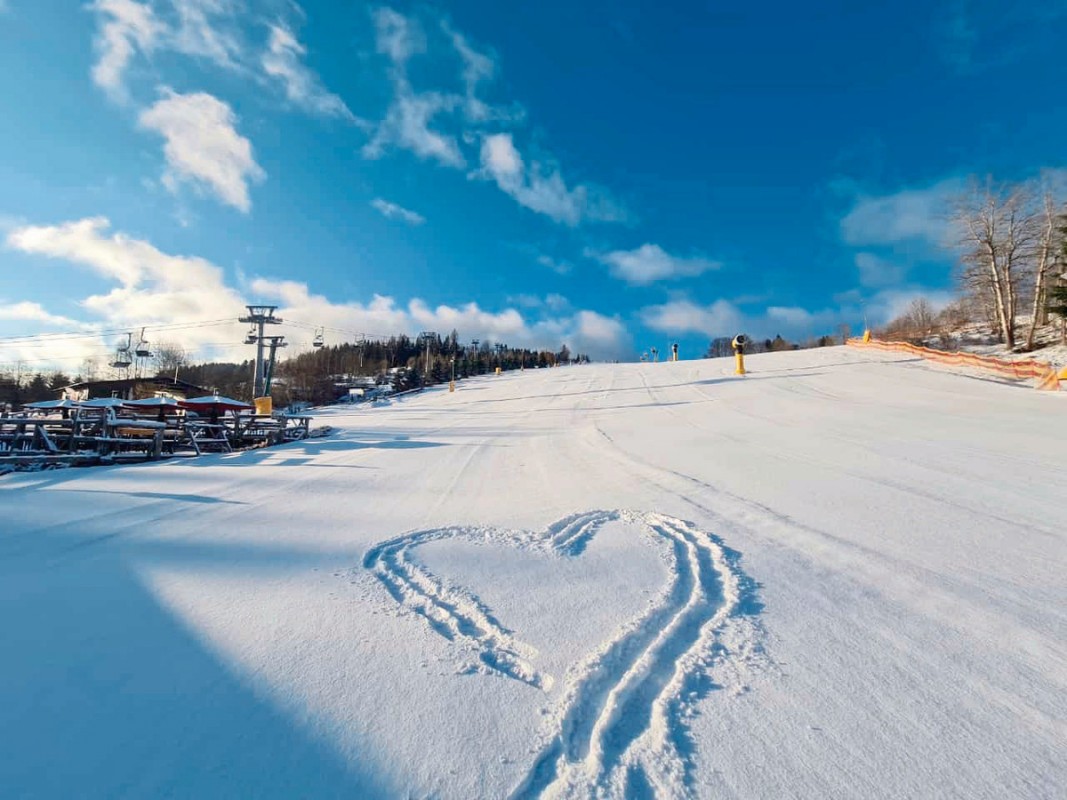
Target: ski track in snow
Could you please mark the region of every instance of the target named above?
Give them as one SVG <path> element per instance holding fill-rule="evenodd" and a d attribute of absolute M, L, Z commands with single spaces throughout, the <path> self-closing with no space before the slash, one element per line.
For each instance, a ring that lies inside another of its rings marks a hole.
<path fill-rule="evenodd" d="M 573 797 L 684 797 L 692 795 L 684 718 L 691 714 L 693 702 L 703 695 L 698 688 L 711 686 L 709 671 L 738 641 L 750 646 L 757 627 L 743 618 L 746 596 L 755 586 L 737 567 L 737 558 L 714 537 L 687 522 L 656 513 L 625 511 L 594 511 L 566 517 L 538 534 L 479 527 L 451 527 L 415 532 L 380 543 L 368 551 L 363 561 L 398 603 L 420 615 L 434 631 L 452 642 L 466 644 L 477 654 L 478 670 L 511 678 L 547 692 L 554 688 L 554 678 L 533 666 L 538 652 L 501 624 L 478 596 L 433 574 L 412 555 L 424 543 L 452 539 L 489 542 L 571 558 L 578 557 L 604 524 L 622 519 L 667 543 L 670 580 L 648 607 L 567 672 L 541 748 L 526 776 L 512 793 L 512 798 Z M 724 637 L 728 625 L 737 629 Z"/>

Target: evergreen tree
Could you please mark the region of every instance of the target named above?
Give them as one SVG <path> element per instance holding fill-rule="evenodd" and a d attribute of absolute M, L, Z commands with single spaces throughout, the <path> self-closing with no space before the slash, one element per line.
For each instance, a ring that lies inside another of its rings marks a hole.
<path fill-rule="evenodd" d="M 25 391 L 25 397 L 22 402 L 35 402 L 52 399 L 52 394 L 49 390 L 48 384 L 44 377 L 41 373 L 37 373 L 30 382 Z"/>
<path fill-rule="evenodd" d="M 68 376 L 61 371 L 57 371 L 51 375 L 48 383 L 49 389 L 54 397 L 58 397 L 59 391 L 67 386 L 71 385 L 74 381 Z"/>
<path fill-rule="evenodd" d="M 1058 286 L 1051 287 L 1048 292 L 1047 309 L 1049 313 L 1060 317 L 1061 323 L 1061 341 L 1067 345 L 1067 282 Z"/>

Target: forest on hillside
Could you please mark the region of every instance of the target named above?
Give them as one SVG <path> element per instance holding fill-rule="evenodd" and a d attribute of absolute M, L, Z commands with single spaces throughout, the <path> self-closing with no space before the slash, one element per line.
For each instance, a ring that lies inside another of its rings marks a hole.
<path fill-rule="evenodd" d="M 405 335 L 334 345 L 325 345 L 279 361 L 275 367 L 271 393 L 277 406 L 303 401 L 315 405 L 333 402 L 348 395 L 348 385 L 360 378 L 374 378 L 378 384 L 388 384 L 397 392 L 492 372 L 546 367 L 590 361 L 588 355 L 572 353 L 565 343 L 558 351 L 536 350 L 486 342 L 461 343 L 457 331 L 443 337 L 438 335 L 413 338 Z M 192 363 L 181 346 L 170 342 L 156 346 L 147 374 L 175 376 L 210 391 L 244 400 L 252 399 L 253 361 Z M 81 380 L 82 376 L 56 372 L 22 373 L 9 369 L 0 371 L 0 404 L 16 405 L 55 398 L 63 387 Z M 120 373 L 110 377 L 126 377 Z"/>

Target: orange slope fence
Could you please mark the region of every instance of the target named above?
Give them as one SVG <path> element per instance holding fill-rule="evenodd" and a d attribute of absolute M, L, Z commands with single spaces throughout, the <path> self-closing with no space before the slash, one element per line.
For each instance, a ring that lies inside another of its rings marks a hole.
<path fill-rule="evenodd" d="M 1060 381 L 1055 367 L 1047 362 L 1029 359 L 1015 361 L 957 351 L 949 352 L 936 350 L 903 342 L 886 342 L 864 337 L 849 339 L 846 344 L 855 347 L 906 353 L 949 366 L 963 366 L 992 372 L 1002 377 L 1020 380 L 1031 379 L 1035 380 L 1035 388 L 1041 390 L 1056 391 L 1060 390 Z"/>

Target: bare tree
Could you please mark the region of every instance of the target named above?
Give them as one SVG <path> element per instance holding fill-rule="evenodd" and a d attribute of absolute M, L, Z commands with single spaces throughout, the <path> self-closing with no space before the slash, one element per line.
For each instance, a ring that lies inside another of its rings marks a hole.
<path fill-rule="evenodd" d="M 182 346 L 174 343 L 166 342 L 160 342 L 155 346 L 153 357 L 158 374 L 177 374 L 178 369 L 188 361 L 188 354 Z"/>
<path fill-rule="evenodd" d="M 883 330 L 883 335 L 892 338 L 897 338 L 916 343 L 920 343 L 933 332 L 938 320 L 938 316 L 929 300 L 925 297 L 920 296 L 913 299 L 904 312 L 886 324 Z"/>
<path fill-rule="evenodd" d="M 932 305 L 928 299 L 920 296 L 912 300 L 906 313 L 913 329 L 920 334 L 928 334 L 932 329 L 934 325 L 936 314 Z"/>
<path fill-rule="evenodd" d="M 1032 269 L 1040 238 L 1040 214 L 1035 207 L 1033 188 L 1029 184 L 1005 187 L 986 182 L 985 186 L 975 185 L 957 200 L 954 217 L 961 233 L 963 279 L 965 288 L 989 301 L 1000 340 L 1009 350 L 1015 347 L 1015 327 L 1021 288 L 1029 270 Z"/>

